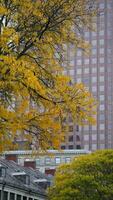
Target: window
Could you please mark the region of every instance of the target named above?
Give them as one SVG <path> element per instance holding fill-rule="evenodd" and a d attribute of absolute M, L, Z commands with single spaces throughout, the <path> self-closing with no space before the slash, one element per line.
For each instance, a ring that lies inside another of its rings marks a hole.
<path fill-rule="evenodd" d="M 97 81 L 97 77 L 92 77 L 92 83 L 96 83 Z"/>
<path fill-rule="evenodd" d="M 97 148 L 97 144 L 92 144 L 92 150 L 96 150 Z"/>
<path fill-rule="evenodd" d="M 82 69 L 77 69 L 77 74 L 81 74 L 82 73 Z"/>
<path fill-rule="evenodd" d="M 70 157 L 66 157 L 65 159 L 65 163 L 70 163 L 71 159 Z"/>
<path fill-rule="evenodd" d="M 77 78 L 77 83 L 81 83 L 82 82 L 81 78 Z"/>
<path fill-rule="evenodd" d="M 92 49 L 92 55 L 96 55 L 97 51 L 97 49 Z"/>
<path fill-rule="evenodd" d="M 69 126 L 69 132 L 73 132 L 73 126 Z"/>
<path fill-rule="evenodd" d="M 104 9 L 104 3 L 100 3 L 99 7 L 101 8 L 99 9 Z"/>
<path fill-rule="evenodd" d="M 48 164 L 50 164 L 51 160 L 49 157 L 46 157 L 45 159 L 45 163 Z"/>
<path fill-rule="evenodd" d="M 104 72 L 104 67 L 100 67 L 100 72 Z"/>
<path fill-rule="evenodd" d="M 92 139 L 93 141 L 97 140 L 97 135 L 96 134 L 92 134 Z"/>
<path fill-rule="evenodd" d="M 69 142 L 72 142 L 73 140 L 73 136 L 69 136 Z"/>
<path fill-rule="evenodd" d="M 88 74 L 89 72 L 89 68 L 85 68 L 84 71 L 85 74 Z"/>
<path fill-rule="evenodd" d="M 104 30 L 100 30 L 99 33 L 100 36 L 103 36 L 104 34 Z"/>
<path fill-rule="evenodd" d="M 14 193 L 10 193 L 10 198 L 8 199 L 12 200 L 15 200 L 15 194 Z M 23 198 L 23 200 L 24 200 L 24 199 Z"/>
<path fill-rule="evenodd" d="M 104 91 L 104 86 L 100 86 L 100 91 Z"/>
<path fill-rule="evenodd" d="M 100 120 L 104 120 L 105 118 L 104 114 L 100 114 Z"/>
<path fill-rule="evenodd" d="M 97 72 L 97 68 L 95 67 L 93 68 L 92 69 L 92 73 L 96 73 Z"/>
<path fill-rule="evenodd" d="M 69 70 L 69 74 L 72 75 L 74 75 L 74 70 Z"/>
<path fill-rule="evenodd" d="M 23 200 L 27 200 L 27 197 L 25 196 L 23 196 Z M 10 200 L 12 200 L 11 198 Z"/>
<path fill-rule="evenodd" d="M 73 149 L 73 145 L 69 145 L 68 147 L 69 149 Z"/>
<path fill-rule="evenodd" d="M 105 107 L 102 103 L 102 105 L 100 105 L 100 109 L 101 111 L 105 109 Z"/>
<path fill-rule="evenodd" d="M 95 46 L 97 45 L 97 40 L 92 40 L 92 45 Z"/>
<path fill-rule="evenodd" d="M 76 62 L 72 59 L 71 61 L 70 59 L 70 66 L 72 66 L 73 67 L 75 63 Z"/>
<path fill-rule="evenodd" d="M 61 162 L 61 158 L 60 157 L 56 157 L 55 159 L 55 163 L 58 164 L 62 163 Z"/>
<path fill-rule="evenodd" d="M 89 126 L 87 124 L 85 127 L 84 125 L 84 130 L 87 131 L 89 130 Z"/>
<path fill-rule="evenodd" d="M 104 124 L 100 124 L 100 130 L 104 130 L 105 129 L 105 125 Z"/>
<path fill-rule="evenodd" d="M 100 82 L 104 82 L 104 76 L 100 76 L 99 78 Z"/>
<path fill-rule="evenodd" d="M 92 130 L 97 130 L 97 126 L 93 125 L 92 128 Z"/>
<path fill-rule="evenodd" d="M 99 42 L 100 45 L 104 45 L 104 39 L 100 39 Z"/>
<path fill-rule="evenodd" d="M 92 87 L 92 92 L 96 92 L 97 91 L 97 87 L 95 86 Z"/>
<path fill-rule="evenodd" d="M 80 50 L 77 51 L 77 56 L 81 56 L 82 55 L 82 51 Z"/>
<path fill-rule="evenodd" d="M 97 59 L 96 58 L 92 58 L 92 64 L 96 64 L 97 63 Z"/>
<path fill-rule="evenodd" d="M 81 65 L 82 64 L 82 60 L 77 60 L 77 65 Z"/>
<path fill-rule="evenodd" d="M 62 145 L 61 147 L 62 151 L 64 149 L 66 149 L 65 145 Z"/>
<path fill-rule="evenodd" d="M 79 129 L 79 125 L 76 125 L 76 130 L 78 133 Z"/>
<path fill-rule="evenodd" d="M 104 63 L 104 58 L 100 58 L 99 60 L 101 64 Z"/>
<path fill-rule="evenodd" d="M 104 95 L 100 95 L 100 101 L 104 101 L 105 98 Z"/>
<path fill-rule="evenodd" d="M 85 59 L 84 62 L 85 64 L 89 64 L 89 59 Z"/>
<path fill-rule="evenodd" d="M 105 139 L 105 135 L 104 134 L 100 134 L 100 140 L 104 140 Z"/>
<path fill-rule="evenodd" d="M 100 48 L 99 50 L 100 54 L 104 54 L 104 48 Z"/>
<path fill-rule="evenodd" d="M 84 135 L 84 141 L 89 141 L 89 135 Z"/>
<path fill-rule="evenodd" d="M 15 200 L 21 200 L 21 195 L 18 195 L 17 193 L 17 199 Z"/>
<path fill-rule="evenodd" d="M 37 158 L 36 161 L 36 165 L 40 165 L 40 158 Z"/>
<path fill-rule="evenodd" d="M 76 145 L 76 149 L 81 149 L 81 145 Z"/>

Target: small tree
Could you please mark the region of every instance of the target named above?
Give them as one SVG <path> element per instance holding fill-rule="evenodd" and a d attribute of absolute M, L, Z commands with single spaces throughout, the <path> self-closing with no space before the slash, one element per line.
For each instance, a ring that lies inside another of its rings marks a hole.
<path fill-rule="evenodd" d="M 112 200 L 113 198 L 113 150 L 104 150 L 102 151 L 98 151 L 89 155 L 85 156 L 82 156 L 72 162 L 72 163 L 59 167 L 56 174 L 54 186 L 50 189 L 49 198 L 51 200 L 103 200 Z"/>

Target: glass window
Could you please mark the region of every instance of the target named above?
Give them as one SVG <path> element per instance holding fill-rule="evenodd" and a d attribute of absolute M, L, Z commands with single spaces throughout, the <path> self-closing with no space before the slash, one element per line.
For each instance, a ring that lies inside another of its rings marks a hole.
<path fill-rule="evenodd" d="M 103 36 L 104 34 L 104 30 L 100 30 L 99 33 L 100 36 Z"/>
<path fill-rule="evenodd" d="M 21 200 L 21 195 L 18 195 L 17 193 L 17 199 L 15 200 Z"/>
<path fill-rule="evenodd" d="M 89 126 L 87 124 L 85 127 L 84 125 L 84 130 L 87 130 L 85 131 L 89 130 Z"/>
<path fill-rule="evenodd" d="M 77 51 L 77 56 L 81 56 L 82 55 L 82 51 L 80 50 Z"/>
<path fill-rule="evenodd" d="M 69 136 L 69 142 L 72 142 L 73 140 L 73 135 L 71 136 Z"/>
<path fill-rule="evenodd" d="M 104 76 L 100 76 L 100 78 L 99 76 L 100 82 L 104 82 Z"/>
<path fill-rule="evenodd" d="M 101 58 L 99 59 L 100 63 L 104 63 L 104 58 Z"/>
<path fill-rule="evenodd" d="M 96 92 L 97 91 L 97 87 L 96 86 L 92 86 L 92 92 Z"/>
<path fill-rule="evenodd" d="M 100 48 L 99 50 L 100 54 L 104 54 L 104 48 Z"/>
<path fill-rule="evenodd" d="M 97 63 L 97 59 L 96 58 L 92 58 L 92 64 L 96 64 Z"/>
<path fill-rule="evenodd" d="M 23 196 L 23 200 L 27 200 L 27 197 L 25 196 Z M 10 200 L 12 200 L 11 198 Z"/>
<path fill-rule="evenodd" d="M 92 40 L 92 45 L 95 46 L 97 45 L 97 40 Z"/>
<path fill-rule="evenodd" d="M 61 149 L 66 149 L 65 145 L 63 145 L 62 144 Z"/>
<path fill-rule="evenodd" d="M 97 148 L 97 144 L 92 144 L 92 150 L 96 150 Z"/>
<path fill-rule="evenodd" d="M 85 59 L 84 62 L 85 64 L 89 64 L 89 59 Z"/>
<path fill-rule="evenodd" d="M 77 65 L 81 65 L 82 64 L 82 60 L 77 60 Z"/>
<path fill-rule="evenodd" d="M 73 67 L 75 63 L 75 61 L 74 60 L 70 60 L 70 66 L 72 66 Z M 70 71 L 71 71 L 71 70 L 70 69 Z"/>
<path fill-rule="evenodd" d="M 76 149 L 81 149 L 81 145 L 76 145 Z"/>
<path fill-rule="evenodd" d="M 70 163 L 71 159 L 70 157 L 66 157 L 65 159 L 65 163 Z"/>
<path fill-rule="evenodd" d="M 48 164 L 50 164 L 51 160 L 49 157 L 46 157 L 45 159 L 45 163 Z"/>
<path fill-rule="evenodd" d="M 81 78 L 77 78 L 77 83 L 81 83 L 82 82 Z"/>
<path fill-rule="evenodd" d="M 36 161 L 36 165 L 40 165 L 40 158 L 37 158 Z"/>
<path fill-rule="evenodd" d="M 89 68 L 85 68 L 84 71 L 85 74 L 88 74 L 89 72 Z"/>
<path fill-rule="evenodd" d="M 92 128 L 92 130 L 97 130 L 97 126 L 95 125 L 93 125 Z"/>
<path fill-rule="evenodd" d="M 74 72 L 74 70 L 69 70 L 69 73 L 70 75 L 74 75 L 75 70 Z"/>
<path fill-rule="evenodd" d="M 100 91 L 104 91 L 104 86 L 100 86 Z"/>
<path fill-rule="evenodd" d="M 73 132 L 73 126 L 69 126 L 69 132 Z"/>
<path fill-rule="evenodd" d="M 96 55 L 97 51 L 96 47 L 95 49 L 92 49 L 92 55 Z"/>
<path fill-rule="evenodd" d="M 68 147 L 69 149 L 73 149 L 73 145 L 69 145 Z"/>
<path fill-rule="evenodd" d="M 97 77 L 92 77 L 91 81 L 92 79 L 92 83 L 96 83 L 97 81 Z"/>
<path fill-rule="evenodd" d="M 104 72 L 105 68 L 104 70 L 104 67 L 100 67 L 100 72 Z"/>
<path fill-rule="evenodd" d="M 99 9 L 104 9 L 104 3 L 100 3 L 99 7 L 101 8 Z"/>
<path fill-rule="evenodd" d="M 78 135 L 76 135 L 76 141 L 80 141 L 80 136 Z"/>
<path fill-rule="evenodd" d="M 12 200 L 15 200 L 15 194 L 14 193 L 10 193 L 10 198 L 8 199 Z"/>
<path fill-rule="evenodd" d="M 103 101 L 104 101 L 105 98 L 104 95 L 100 95 L 100 100 Z"/>
<path fill-rule="evenodd" d="M 89 141 L 89 135 L 84 135 L 84 141 Z"/>
<path fill-rule="evenodd" d="M 100 120 L 104 120 L 105 118 L 104 114 L 100 114 Z"/>
<path fill-rule="evenodd" d="M 77 74 L 81 74 L 82 73 L 82 69 L 77 69 Z"/>
<path fill-rule="evenodd" d="M 92 139 L 93 141 L 97 140 L 97 135 L 96 134 L 92 134 Z"/>
<path fill-rule="evenodd" d="M 102 103 L 102 105 L 100 105 L 100 109 L 101 111 L 105 109 L 105 107 Z"/>
<path fill-rule="evenodd" d="M 93 69 L 92 67 L 92 72 L 95 73 L 97 72 L 97 68 L 95 66 Z"/>
<path fill-rule="evenodd" d="M 105 124 L 100 124 L 100 130 L 104 130 L 105 128 Z"/>
<path fill-rule="evenodd" d="M 104 39 L 100 39 L 99 41 L 100 45 L 104 45 Z"/>
<path fill-rule="evenodd" d="M 62 163 L 61 162 L 61 158 L 60 157 L 56 157 L 55 159 L 55 163 L 58 164 Z"/>

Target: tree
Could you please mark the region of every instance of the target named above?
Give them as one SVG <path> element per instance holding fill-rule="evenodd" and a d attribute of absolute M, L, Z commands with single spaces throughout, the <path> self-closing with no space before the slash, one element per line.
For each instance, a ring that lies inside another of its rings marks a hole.
<path fill-rule="evenodd" d="M 67 117 L 68 112 L 76 123 L 85 123 L 92 122 L 95 108 L 95 101 L 91 95 L 82 84 L 70 84 L 70 78 L 62 75 L 62 65 L 63 59 L 62 53 L 64 50 L 65 44 L 69 44 L 73 43 L 76 47 L 83 48 L 87 47 L 87 43 L 83 40 L 82 36 L 78 36 L 77 33 L 81 31 L 81 27 L 85 26 L 90 27 L 91 18 L 95 13 L 96 9 L 92 1 L 86 0 L 37 0 L 0 0 L 0 139 L 1 143 L 0 148 L 1 151 L 8 148 L 17 137 L 24 137 L 31 141 L 34 136 L 42 148 L 48 148 L 51 144 L 58 147 L 60 138 L 62 137 L 64 130 L 62 130 L 62 120 Z M 74 26 L 77 30 L 72 30 Z"/>
<path fill-rule="evenodd" d="M 48 199 L 53 200 L 58 200 L 56 199 L 63 200 L 112 200 L 113 198 L 113 150 L 104 150 L 102 151 L 98 151 L 89 155 L 81 156 L 73 161 L 72 163 L 61 166 L 57 171 L 55 179 L 54 187 L 53 185 L 49 192 L 50 198 Z"/>

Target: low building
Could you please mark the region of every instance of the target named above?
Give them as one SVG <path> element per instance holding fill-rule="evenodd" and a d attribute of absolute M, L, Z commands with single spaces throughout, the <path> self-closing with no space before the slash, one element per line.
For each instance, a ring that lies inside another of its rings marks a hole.
<path fill-rule="evenodd" d="M 18 165 L 18 164 L 13 161 L 9 161 L 4 159 L 0 159 L 0 200 L 45 200 L 47 196 L 45 190 L 45 184 L 46 186 L 48 181 L 47 177 L 38 171 L 34 170 L 30 168 L 26 168 Z"/>
<path fill-rule="evenodd" d="M 18 163 L 18 164 L 22 166 L 31 167 L 40 171 L 46 174 L 50 175 L 54 175 L 56 168 L 61 164 L 68 163 L 74 159 L 81 155 L 88 154 L 90 153 L 90 151 L 82 150 L 60 150 L 62 151 L 54 150 L 49 150 L 46 152 L 41 152 L 23 151 L 9 151 L 4 153 L 3 158 L 7 159 L 8 160 L 13 160 Z"/>

